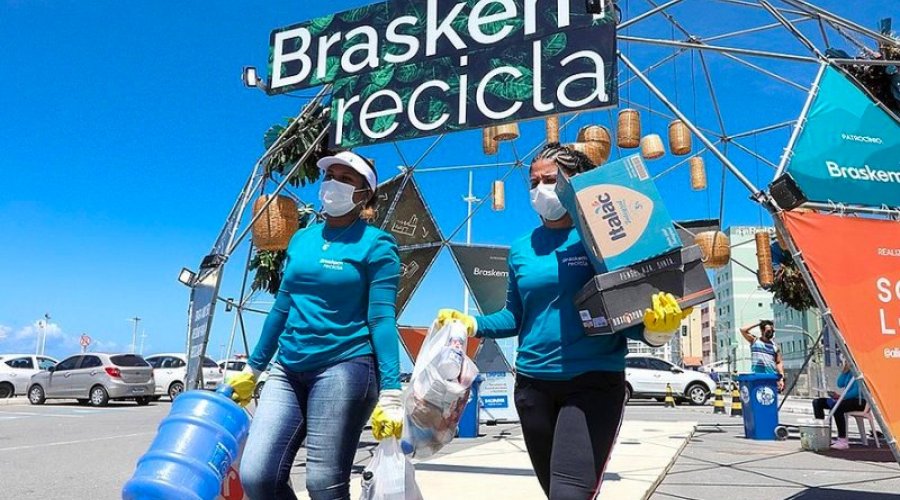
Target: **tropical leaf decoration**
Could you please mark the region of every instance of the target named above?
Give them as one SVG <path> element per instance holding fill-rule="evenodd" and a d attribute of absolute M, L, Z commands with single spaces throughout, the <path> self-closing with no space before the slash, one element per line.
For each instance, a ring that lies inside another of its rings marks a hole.
<path fill-rule="evenodd" d="M 563 32 L 559 32 L 542 41 L 542 54 L 544 58 L 549 59 L 559 55 L 566 48 L 568 41 L 567 34 Z"/>
<path fill-rule="evenodd" d="M 851 64 L 843 67 L 846 71 L 859 81 L 862 86 L 879 101 L 896 113 L 900 115 L 900 68 L 894 65 L 887 65 Z M 882 43 L 877 52 L 862 53 L 856 58 L 863 60 L 900 60 L 900 38 L 894 36 L 891 30 L 891 19 L 882 19 L 881 24 L 881 33 L 895 40 L 894 44 Z M 837 49 L 829 49 L 825 52 L 828 57 L 845 58 L 851 58 L 845 51 Z"/>
<path fill-rule="evenodd" d="M 804 280 L 802 275 L 790 255 L 785 252 L 780 266 L 776 268 L 773 285 L 769 288 L 776 300 L 787 305 L 792 308 L 801 312 L 817 306 Z"/>
<path fill-rule="evenodd" d="M 266 175 L 272 178 L 276 175 L 286 175 L 308 150 L 314 150 L 295 173 L 289 178 L 289 183 L 294 186 L 306 185 L 307 182 L 315 182 L 319 177 L 320 172 L 316 164 L 319 159 L 331 153 L 327 148 L 327 138 L 317 145 L 312 144 L 323 130 L 328 127 L 328 115 L 321 106 L 304 115 L 303 121 L 295 126 L 291 126 L 294 119 L 288 119 L 284 125 L 278 124 L 271 127 L 264 135 L 264 146 L 268 150 L 286 130 L 290 131 L 288 136 L 284 137 L 280 145 L 263 160 L 263 165 Z"/>

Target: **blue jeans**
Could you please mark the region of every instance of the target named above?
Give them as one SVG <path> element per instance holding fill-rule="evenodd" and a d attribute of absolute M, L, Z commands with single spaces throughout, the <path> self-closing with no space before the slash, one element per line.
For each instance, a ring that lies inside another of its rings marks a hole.
<path fill-rule="evenodd" d="M 240 473 L 244 490 L 251 500 L 293 500 L 297 498 L 288 483 L 294 458 L 305 438 L 307 447 L 306 488 L 311 500 L 350 499 L 349 486 L 351 471 L 363 428 L 377 401 L 378 387 L 373 356 L 361 356 L 318 370 L 299 373 L 288 371 L 279 364 L 274 364 L 264 388 L 252 423 L 240 466 Z"/>

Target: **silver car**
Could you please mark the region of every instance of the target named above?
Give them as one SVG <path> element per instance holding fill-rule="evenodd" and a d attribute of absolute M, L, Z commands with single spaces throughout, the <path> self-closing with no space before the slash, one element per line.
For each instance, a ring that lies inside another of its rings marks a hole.
<path fill-rule="evenodd" d="M 32 376 L 28 392 L 30 404 L 37 405 L 43 404 L 47 399 L 77 399 L 79 403 L 97 406 L 106 406 L 110 400 L 134 400 L 139 405 L 147 405 L 151 400 L 155 385 L 152 368 L 141 356 L 134 354 L 112 354 L 91 353 L 71 356 L 47 371 L 40 372 Z"/>

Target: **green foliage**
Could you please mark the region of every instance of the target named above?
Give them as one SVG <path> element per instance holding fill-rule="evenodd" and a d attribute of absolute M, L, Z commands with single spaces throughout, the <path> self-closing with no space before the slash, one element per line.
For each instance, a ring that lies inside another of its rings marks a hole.
<path fill-rule="evenodd" d="M 774 282 L 770 289 L 776 300 L 789 306 L 799 311 L 804 311 L 817 306 L 798 268 L 790 256 L 785 253 L 784 260 L 780 267 L 777 267 L 774 278 Z"/>
<path fill-rule="evenodd" d="M 560 32 L 549 37 L 542 42 L 542 54 L 545 59 L 550 59 L 560 54 L 566 48 L 568 41 L 566 33 Z"/>
<path fill-rule="evenodd" d="M 286 250 L 281 250 L 277 251 L 258 251 L 253 257 L 249 265 L 249 270 L 256 271 L 251 286 L 252 291 L 263 290 L 273 295 L 277 294 L 282 279 L 284 263 L 286 256 Z"/>
<path fill-rule="evenodd" d="M 316 138 L 328 125 L 328 114 L 320 107 L 306 113 L 299 124 L 292 126 L 293 119 L 287 120 L 285 125 L 278 124 L 271 127 L 264 135 L 264 144 L 267 149 L 272 146 L 287 129 L 288 134 L 281 142 L 263 161 L 263 165 L 266 175 L 272 178 L 276 175 L 285 176 L 309 149 L 313 150 L 297 171 L 289 178 L 289 183 L 294 186 L 304 185 L 308 182 L 315 182 L 318 178 L 320 173 L 316 163 L 321 158 L 331 153 L 327 150 L 327 138 L 317 145 L 313 144 Z"/>
<path fill-rule="evenodd" d="M 900 114 L 900 70 L 897 66 L 889 65 L 850 64 L 843 67 L 847 72 L 858 80 L 861 85 L 879 101 L 896 113 Z M 894 44 L 882 43 L 878 52 L 873 54 L 865 53 L 856 58 L 862 60 L 900 60 L 900 40 L 891 34 L 889 20 L 882 20 L 882 34 L 895 40 Z M 825 54 L 830 57 L 851 58 L 848 54 L 842 50 L 830 49 Z"/>

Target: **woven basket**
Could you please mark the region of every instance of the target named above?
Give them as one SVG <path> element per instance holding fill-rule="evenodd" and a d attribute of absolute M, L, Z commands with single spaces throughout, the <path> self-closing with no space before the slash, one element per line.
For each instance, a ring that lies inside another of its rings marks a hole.
<path fill-rule="evenodd" d="M 665 155 L 664 147 L 661 139 L 658 134 L 649 134 L 641 139 L 641 153 L 644 159 L 649 160 L 655 160 L 661 158 Z"/>
<path fill-rule="evenodd" d="M 698 191 L 703 190 L 707 188 L 707 180 L 704 161 L 702 157 L 692 157 L 689 161 L 690 168 L 691 186 L 693 190 Z"/>
<path fill-rule="evenodd" d="M 299 228 L 298 206 L 290 197 L 278 195 L 252 227 L 253 244 L 260 250 L 283 250 L 287 248 L 290 240 Z M 254 216 L 259 212 L 268 199 L 268 195 L 262 195 L 254 201 L 253 210 Z"/>
<path fill-rule="evenodd" d="M 675 155 L 681 156 L 689 154 L 692 148 L 691 137 L 690 131 L 684 122 L 680 120 L 673 120 L 668 127 L 668 132 L 670 151 Z"/>
<path fill-rule="evenodd" d="M 641 138 L 641 122 L 639 112 L 634 109 L 623 109 L 619 111 L 617 123 L 617 143 L 620 148 L 636 148 L 640 146 Z"/>
<path fill-rule="evenodd" d="M 585 154 L 591 161 L 595 165 L 600 165 L 605 161 L 604 154 L 602 147 L 599 142 L 579 142 L 577 143 L 569 144 L 568 147 Z"/>
<path fill-rule="evenodd" d="M 505 208 L 505 183 L 501 180 L 495 180 L 492 184 L 492 209 L 495 211 L 503 211 Z"/>
<path fill-rule="evenodd" d="M 730 261 L 730 241 L 727 235 L 720 231 L 706 231 L 700 233 L 695 236 L 695 240 L 701 251 L 702 261 L 707 269 L 715 269 L 723 267 Z"/>
<path fill-rule="evenodd" d="M 560 121 L 558 115 L 554 115 L 550 116 L 546 119 L 546 141 L 549 145 L 549 143 L 558 143 L 560 139 Z"/>
<path fill-rule="evenodd" d="M 599 146 L 601 160 L 598 164 L 603 163 L 608 159 L 611 152 L 611 138 L 609 130 L 605 127 L 597 125 L 590 125 L 581 128 L 577 137 L 577 142 L 582 143 L 594 143 Z"/>
<path fill-rule="evenodd" d="M 494 131 L 494 140 L 498 141 L 506 141 L 518 139 L 520 135 L 519 128 L 517 123 L 510 123 L 508 124 L 500 125 L 493 127 Z"/>
<path fill-rule="evenodd" d="M 495 133 L 494 127 L 487 127 L 483 129 L 483 152 L 487 155 L 492 155 L 497 154 L 498 150 L 498 142 L 494 139 Z"/>
<path fill-rule="evenodd" d="M 768 231 L 760 231 L 755 234 L 756 251 L 758 264 L 758 272 L 757 274 L 759 283 L 763 288 L 768 287 L 774 284 L 774 272 L 772 260 L 770 237 Z"/>

